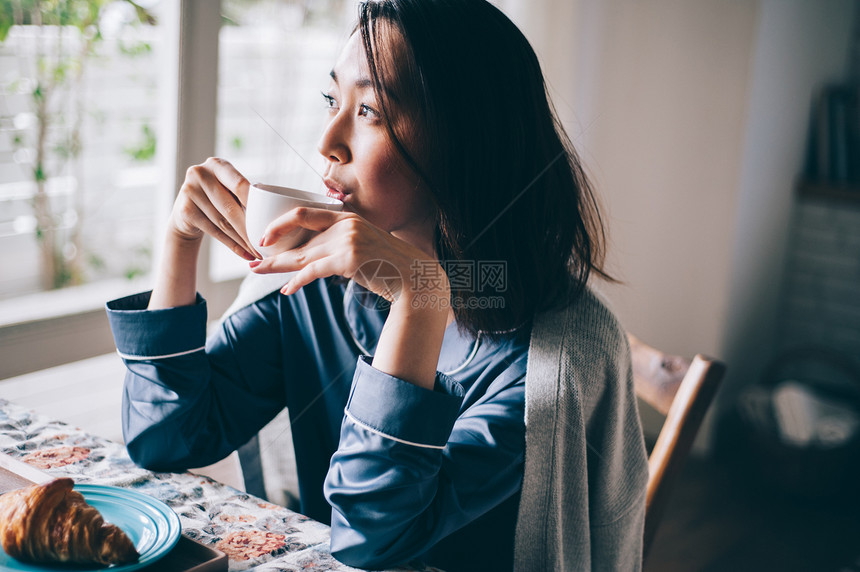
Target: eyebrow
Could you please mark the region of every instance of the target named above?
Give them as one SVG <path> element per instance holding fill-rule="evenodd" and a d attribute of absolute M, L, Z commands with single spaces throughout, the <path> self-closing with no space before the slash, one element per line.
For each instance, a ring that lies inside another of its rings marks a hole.
<path fill-rule="evenodd" d="M 361 89 L 372 88 L 373 84 L 371 79 L 367 77 L 359 77 L 354 84 L 354 86 Z M 338 79 L 335 70 L 331 70 L 329 74 L 335 83 L 338 83 Z"/>

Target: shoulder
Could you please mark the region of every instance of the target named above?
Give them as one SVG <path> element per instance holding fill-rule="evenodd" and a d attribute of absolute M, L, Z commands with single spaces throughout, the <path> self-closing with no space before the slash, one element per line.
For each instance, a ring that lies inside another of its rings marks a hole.
<path fill-rule="evenodd" d="M 544 312 L 535 316 L 531 342 L 532 348 L 543 339 L 548 339 L 551 345 L 581 354 L 587 354 L 594 358 L 600 356 L 607 358 L 623 359 L 629 352 L 626 332 L 619 320 L 603 297 L 590 288 L 584 288 L 576 298 L 562 308 Z"/>

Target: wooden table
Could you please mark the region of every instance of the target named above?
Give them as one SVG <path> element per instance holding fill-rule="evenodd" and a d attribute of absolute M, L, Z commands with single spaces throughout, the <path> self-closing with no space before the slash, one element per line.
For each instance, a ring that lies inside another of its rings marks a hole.
<path fill-rule="evenodd" d="M 355 569 L 342 564 L 332 557 L 329 550 L 330 528 L 308 517 L 262 500 L 206 477 L 189 473 L 156 473 L 137 467 L 129 458 L 124 446 L 38 414 L 0 398 L 0 451 L 54 477 L 71 477 L 77 483 L 89 483 L 130 488 L 163 501 L 179 515 L 184 536 L 219 549 L 228 554 L 230 571 L 253 569 L 263 571 L 327 570 L 350 571 Z M 434 569 L 417 564 L 411 567 L 396 569 L 430 571 Z"/>

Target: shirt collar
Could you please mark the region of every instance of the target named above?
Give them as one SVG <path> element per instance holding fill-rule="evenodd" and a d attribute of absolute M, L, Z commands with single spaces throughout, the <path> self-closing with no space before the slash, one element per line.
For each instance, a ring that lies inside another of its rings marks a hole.
<path fill-rule="evenodd" d="M 373 356 L 383 326 L 388 316 L 390 304 L 383 298 L 350 281 L 344 290 L 344 316 L 349 332 L 361 351 Z M 453 372 L 473 356 L 476 340 L 474 336 L 460 331 L 455 320 L 446 327 L 437 368 L 441 372 Z"/>

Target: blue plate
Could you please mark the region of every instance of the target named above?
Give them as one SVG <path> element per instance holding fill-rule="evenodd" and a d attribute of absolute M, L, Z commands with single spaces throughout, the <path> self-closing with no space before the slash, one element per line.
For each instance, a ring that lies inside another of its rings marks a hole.
<path fill-rule="evenodd" d="M 93 568 L 73 567 L 66 565 L 52 566 L 34 565 L 18 561 L 7 555 L 0 545 L 0 570 L 41 571 L 55 571 L 59 569 L 77 572 L 103 571 L 118 572 L 128 572 L 152 564 L 167 554 L 177 542 L 181 533 L 181 525 L 178 517 L 173 510 L 161 501 L 133 490 L 103 485 L 77 484 L 74 488 L 83 495 L 86 501 L 100 512 L 106 522 L 119 526 L 129 537 L 140 554 L 140 559 L 136 562 L 128 565 Z"/>

